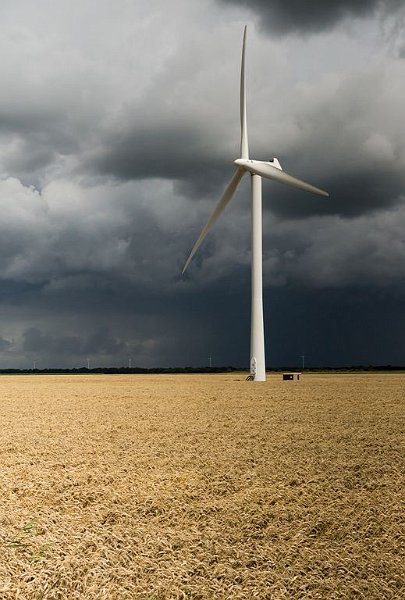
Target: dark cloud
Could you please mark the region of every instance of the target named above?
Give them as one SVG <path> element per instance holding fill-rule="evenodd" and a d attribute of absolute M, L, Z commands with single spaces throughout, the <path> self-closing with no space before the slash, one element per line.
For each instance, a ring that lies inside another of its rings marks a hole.
<path fill-rule="evenodd" d="M 162 298 L 161 302 L 150 309 L 150 316 L 139 318 L 136 304 L 131 315 L 128 310 L 120 319 L 108 312 L 109 331 L 100 327 L 91 332 L 94 321 L 82 320 L 75 315 L 74 335 L 57 330 L 57 322 L 48 318 L 44 328 L 25 332 L 24 339 L 31 343 L 19 353 L 25 358 L 14 357 L 14 364 L 31 367 L 34 359 L 37 367 L 86 366 L 89 358 L 91 366 L 127 365 L 130 357 L 133 365 L 145 366 L 208 365 L 208 357 L 212 356 L 214 365 L 244 365 L 248 364 L 249 314 L 249 278 L 247 268 L 237 291 L 227 292 L 219 281 L 203 294 L 191 294 L 181 297 Z M 305 354 L 305 365 L 310 366 L 333 366 L 359 364 L 401 364 L 405 350 L 402 332 L 405 325 L 403 306 L 405 289 L 396 297 L 383 288 L 378 293 L 371 287 L 354 284 L 337 289 L 323 287 L 316 290 L 295 285 L 265 288 L 266 349 L 268 365 L 301 367 L 301 354 Z M 58 322 L 65 328 L 66 316 Z"/>
<path fill-rule="evenodd" d="M 268 188 L 269 205 L 280 215 L 291 216 L 304 216 L 320 214 L 360 215 L 397 205 L 401 200 L 405 184 L 404 170 L 405 150 L 402 111 L 395 89 L 405 90 L 405 79 L 399 65 L 394 61 L 385 67 L 376 67 L 351 74 L 335 81 L 321 92 L 314 86 L 297 97 L 295 105 L 286 119 L 286 126 L 295 128 L 295 134 L 286 156 L 278 154 L 282 164 L 288 172 L 328 190 L 332 196 L 327 201 L 307 194 L 300 195 L 282 186 Z"/>
<path fill-rule="evenodd" d="M 331 367 L 341 365 L 382 365 L 387 364 L 398 365 L 404 364 L 405 343 L 401 327 L 405 325 L 405 316 L 403 308 L 405 288 L 395 297 L 382 288 L 377 292 L 373 287 L 354 285 L 337 290 L 325 288 L 317 290 L 294 288 L 273 288 L 266 291 L 265 300 L 267 359 L 270 364 L 290 366 L 300 369 L 302 365 L 301 355 L 305 354 L 305 366 L 327 365 Z"/>
<path fill-rule="evenodd" d="M 329 191 L 330 195 L 329 200 L 306 193 L 300 193 L 276 184 L 267 184 L 264 191 L 265 209 L 274 212 L 281 218 L 306 218 L 316 215 L 338 215 L 346 217 L 353 217 L 367 213 L 371 213 L 401 204 L 402 200 L 400 195 L 404 187 L 404 178 L 401 172 L 392 172 L 390 168 L 384 172 L 375 172 L 371 166 L 363 171 L 351 172 L 345 174 L 329 175 L 320 180 L 315 177 L 304 176 L 307 180 Z M 294 174 L 307 173 L 311 170 L 300 168 L 293 169 Z M 297 166 L 300 160 L 296 160 Z"/>
<path fill-rule="evenodd" d="M 0 334 L 0 352 L 4 352 L 7 351 L 12 348 L 13 344 L 10 340 L 3 338 Z"/>
<path fill-rule="evenodd" d="M 403 6 L 402 0 L 309 0 L 304 1 L 300 0 L 218 0 L 224 4 L 240 6 L 259 16 L 262 27 L 276 35 L 280 35 L 292 32 L 313 33 L 324 31 L 331 28 L 343 19 L 350 17 L 363 17 L 371 15 L 377 10 L 381 10 L 385 12 L 394 11 Z"/>
<path fill-rule="evenodd" d="M 105 356 L 126 355 L 127 351 L 125 343 L 112 335 L 107 326 L 100 326 L 98 329 L 89 335 L 60 335 L 53 333 L 46 333 L 35 326 L 26 330 L 23 334 L 23 352 L 33 355 L 46 356 L 49 361 L 53 355 L 60 360 L 64 357 L 73 357 L 77 360 L 89 355 Z"/>
<path fill-rule="evenodd" d="M 182 193 L 191 195 L 198 191 L 199 196 L 215 189 L 215 184 L 220 184 L 221 180 L 218 172 L 226 167 L 225 161 L 219 154 L 212 138 L 211 143 L 205 139 L 205 132 L 192 126 L 165 124 L 157 128 L 154 123 L 149 127 L 139 126 L 135 129 L 120 133 L 113 131 L 102 140 L 100 149 L 90 154 L 80 168 L 89 169 L 98 174 L 105 175 L 124 180 L 162 178 L 174 180 L 181 185 Z"/>
<path fill-rule="evenodd" d="M 94 7 L 86 0 L 67 5 L 39 0 L 37 4 L 2 2 L 0 126 L 0 241 L 1 365 L 6 366 L 85 366 L 88 357 L 94 366 L 137 364 L 141 366 L 207 364 L 211 354 L 214 364 L 248 365 L 250 297 L 250 242 L 249 177 L 244 178 L 240 190 L 195 257 L 185 277 L 180 276 L 186 257 L 232 174 L 239 149 L 238 97 L 240 21 L 229 22 L 229 7 L 213 1 L 208 11 L 197 3 L 157 3 L 158 10 L 151 12 L 149 2 L 121 3 L 115 12 L 107 0 L 98 2 L 98 18 L 88 21 Z M 249 3 L 251 8 L 273 18 L 278 31 L 330 29 L 328 35 L 284 41 L 250 33 L 248 54 L 249 72 L 249 130 L 252 156 L 259 159 L 277 156 L 287 172 L 331 191 L 329 200 L 264 181 L 264 273 L 269 364 L 298 364 L 304 350 L 309 364 L 399 361 L 403 347 L 395 323 L 402 324 L 405 209 L 404 191 L 405 139 L 403 104 L 405 89 L 400 26 L 393 46 L 385 42 L 373 13 L 396 8 L 395 2 L 298 4 L 293 16 L 294 3 Z M 361 34 L 330 28 L 346 15 L 367 16 Z"/>

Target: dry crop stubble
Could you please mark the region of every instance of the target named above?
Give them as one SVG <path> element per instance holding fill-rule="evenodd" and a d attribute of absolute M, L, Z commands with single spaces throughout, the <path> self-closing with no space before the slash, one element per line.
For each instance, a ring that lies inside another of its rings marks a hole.
<path fill-rule="evenodd" d="M 283 382 L 279 373 L 263 384 L 245 383 L 243 374 L 219 375 L 93 376 L 1 376 L 0 491 L 0 598 L 5 600 L 124 599 L 155 600 L 189 598 L 242 599 L 337 598 L 400 599 L 404 592 L 401 566 L 404 550 L 401 534 L 402 415 L 405 377 L 401 375 L 305 375 L 300 382 Z"/>

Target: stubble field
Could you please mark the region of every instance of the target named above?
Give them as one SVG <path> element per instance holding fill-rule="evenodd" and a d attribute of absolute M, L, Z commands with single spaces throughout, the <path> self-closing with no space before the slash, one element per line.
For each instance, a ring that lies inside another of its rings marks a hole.
<path fill-rule="evenodd" d="M 89 376 L 4 376 L 0 378 L 0 600 L 219 599 L 399 599 L 404 597 L 403 565 L 404 539 L 401 535 L 401 477 L 403 470 L 402 422 L 405 375 L 305 375 L 300 382 L 282 382 L 280 374 L 272 375 L 265 384 L 245 382 L 242 374 L 223 375 Z"/>

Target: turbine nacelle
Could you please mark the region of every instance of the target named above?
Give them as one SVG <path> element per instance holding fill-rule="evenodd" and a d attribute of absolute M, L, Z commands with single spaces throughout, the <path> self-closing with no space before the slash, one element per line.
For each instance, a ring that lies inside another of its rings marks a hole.
<path fill-rule="evenodd" d="M 290 186 L 326 197 L 328 197 L 329 193 L 306 182 L 294 177 L 283 171 L 278 159 L 275 158 L 270 161 L 262 161 L 240 158 L 234 161 L 238 168 L 271 180 L 275 180 Z"/>
<path fill-rule="evenodd" d="M 267 164 L 271 166 L 280 170 L 283 170 L 279 161 L 276 157 L 268 161 L 260 161 L 248 159 L 239 158 L 234 161 L 234 165 L 235 164 L 242 167 L 251 172 L 255 164 Z"/>

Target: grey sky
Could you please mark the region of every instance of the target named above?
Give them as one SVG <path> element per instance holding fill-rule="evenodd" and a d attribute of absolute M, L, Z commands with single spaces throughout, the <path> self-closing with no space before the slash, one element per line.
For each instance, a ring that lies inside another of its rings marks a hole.
<path fill-rule="evenodd" d="M 264 267 L 268 358 L 271 365 L 296 360 L 306 346 L 311 362 L 405 362 L 405 348 L 398 327 L 392 325 L 391 337 L 369 327 L 373 324 L 404 320 L 405 208 L 405 124 L 402 101 L 405 96 L 404 21 L 403 2 L 353 2 L 308 2 L 306 14 L 286 9 L 288 3 L 223 0 L 192 3 L 182 0 L 95 2 L 89 0 L 21 2 L 2 1 L 1 5 L 0 182 L 0 367 L 47 366 L 79 366 L 91 355 L 93 364 L 139 364 L 145 366 L 192 363 L 205 364 L 210 353 L 218 364 L 248 364 L 249 292 L 249 213 L 247 180 L 204 244 L 185 278 L 179 277 L 186 256 L 230 176 L 239 150 L 239 64 L 243 25 L 248 22 L 247 72 L 250 148 L 256 159 L 277 156 L 287 171 L 332 192 L 329 201 L 265 182 L 264 190 Z M 351 340 L 351 352 L 341 340 Z M 331 331 L 330 317 L 338 324 Z"/>
<path fill-rule="evenodd" d="M 276 35 L 283 35 L 287 33 L 311 34 L 325 31 L 334 27 L 342 21 L 373 16 L 385 18 L 396 13 L 403 5 L 402 0 L 308 0 L 290 0 L 286 2 L 282 0 L 231 0 L 219 0 L 225 4 L 239 6 L 249 10 L 253 18 L 257 18 L 263 28 Z"/>

